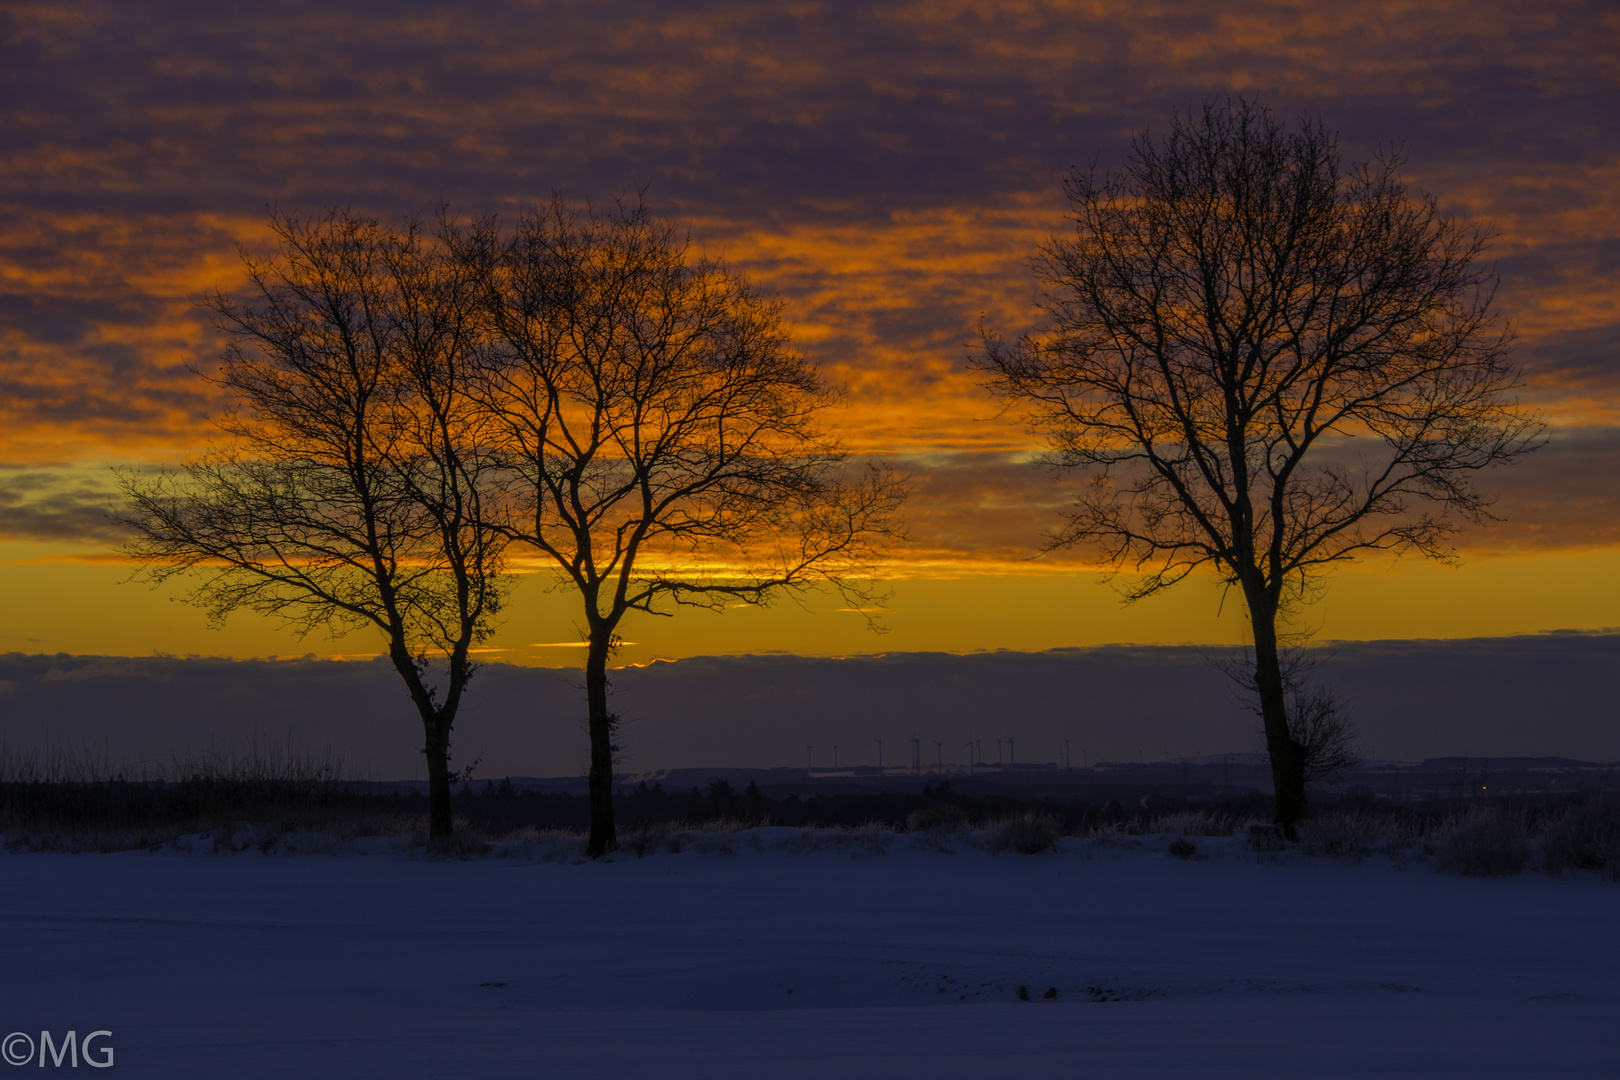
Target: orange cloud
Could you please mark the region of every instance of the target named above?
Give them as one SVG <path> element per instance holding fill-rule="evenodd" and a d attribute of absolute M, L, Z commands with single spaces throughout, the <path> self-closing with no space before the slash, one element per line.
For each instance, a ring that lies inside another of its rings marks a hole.
<path fill-rule="evenodd" d="M 379 4 L 323 9 L 270 5 L 190 19 L 139 4 L 13 5 L 0 190 L 0 464 L 57 468 L 0 492 L 0 527 L 16 537 L 92 536 L 82 475 L 111 461 L 172 460 L 206 443 L 221 399 L 187 367 L 208 367 L 220 343 L 190 300 L 209 287 L 240 284 L 236 247 L 263 248 L 267 205 L 314 212 L 339 203 L 386 215 L 432 209 L 442 197 L 469 212 L 512 210 L 551 192 L 602 199 L 649 183 L 652 203 L 691 222 L 695 240 L 785 298 L 799 345 L 849 389 L 837 421 L 854 451 L 901 459 L 914 473 L 912 568 L 1022 564 L 1066 500 L 1063 487 L 1018 463 L 1035 445 L 1013 416 L 1000 415 L 962 363 L 981 324 L 1013 333 L 1038 319 L 1027 257 L 1065 219 L 1059 181 L 1071 166 L 1118 162 L 1133 131 L 1222 88 L 1259 94 L 1284 113 L 1319 108 L 1354 159 L 1397 145 L 1413 184 L 1497 228 L 1504 311 L 1518 323 L 1527 395 L 1571 436 L 1500 482 L 1511 521 L 1465 543 L 1527 550 L 1616 544 L 1611 427 L 1619 426 L 1620 136 L 1612 122 L 1619 16 L 1603 3 L 1567 3 L 1554 12 L 1510 4 L 1085 2 L 752 5 L 719 0 L 676 9 L 650 3 L 518 5 L 445 14 Z"/>

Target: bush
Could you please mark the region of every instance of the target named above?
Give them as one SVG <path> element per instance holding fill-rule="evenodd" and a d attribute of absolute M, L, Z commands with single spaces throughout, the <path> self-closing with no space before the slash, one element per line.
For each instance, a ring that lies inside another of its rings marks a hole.
<path fill-rule="evenodd" d="M 619 834 L 620 848 L 634 853 L 639 858 L 654 854 L 667 843 L 671 834 L 685 830 L 685 823 L 656 821 L 644 821 L 623 830 Z"/>
<path fill-rule="evenodd" d="M 1307 819 L 1298 828 L 1301 849 L 1311 856 L 1342 857 L 1358 860 L 1380 850 L 1394 850 L 1410 837 L 1411 828 L 1401 819 L 1390 814 L 1377 814 L 1363 810 L 1345 810 L 1318 818 Z"/>
<path fill-rule="evenodd" d="M 1613 880 L 1620 881 L 1620 800 L 1594 800 L 1551 817 L 1542 825 L 1540 836 L 1544 872 L 1556 875 L 1568 870 L 1581 870 L 1605 873 Z"/>
<path fill-rule="evenodd" d="M 991 849 L 997 851 L 1012 851 L 1027 855 L 1039 854 L 1054 849 L 1060 833 L 1055 822 L 1051 817 L 1027 812 L 1024 816 L 1004 820 L 992 828 Z"/>
<path fill-rule="evenodd" d="M 585 839 L 583 835 L 566 830 L 538 830 L 532 827 L 524 827 L 493 843 L 491 850 L 498 858 L 537 859 L 543 862 L 568 862 L 583 858 Z"/>
<path fill-rule="evenodd" d="M 1170 844 L 1168 850 L 1171 855 L 1184 860 L 1192 859 L 1197 853 L 1196 845 L 1191 841 L 1184 838 L 1179 838 Z"/>
<path fill-rule="evenodd" d="M 1154 833 L 1187 836 L 1222 837 L 1231 836 L 1240 829 L 1240 822 L 1235 817 L 1206 810 L 1174 812 L 1162 815 L 1145 825 Z"/>
<path fill-rule="evenodd" d="M 465 821 L 457 820 L 454 824 L 455 831 L 451 836 L 431 839 L 426 842 L 426 851 L 430 856 L 444 858 L 468 859 L 489 854 L 492 849 L 492 844 L 481 832 L 468 826 Z"/>
<path fill-rule="evenodd" d="M 959 807 L 949 804 L 938 804 L 911 812 L 907 817 L 906 822 L 907 832 L 931 832 L 943 835 L 961 831 L 968 826 L 967 814 Z"/>
<path fill-rule="evenodd" d="M 1530 851 L 1523 813 L 1487 805 L 1476 805 L 1443 819 L 1430 835 L 1429 841 L 1436 853 L 1435 869 L 1441 872 L 1469 876 L 1511 876 L 1521 873 L 1528 862 Z"/>

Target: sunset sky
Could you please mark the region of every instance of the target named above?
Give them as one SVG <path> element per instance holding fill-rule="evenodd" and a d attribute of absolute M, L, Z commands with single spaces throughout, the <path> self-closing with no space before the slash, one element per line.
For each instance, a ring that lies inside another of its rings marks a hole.
<path fill-rule="evenodd" d="M 1553 441 L 1523 465 L 1483 478 L 1506 522 L 1459 536 L 1459 566 L 1376 559 L 1342 571 L 1301 621 L 1321 638 L 1457 637 L 1620 626 L 1620 15 L 1611 3 L 959 3 L 488 3 L 450 10 L 421 4 L 13 3 L 0 16 L 0 417 L 0 652 L 364 655 L 377 647 L 365 638 L 305 642 L 245 615 L 217 632 L 197 612 L 135 582 L 111 552 L 121 538 L 105 520 L 113 465 L 174 463 L 208 445 L 222 400 L 189 367 L 209 368 L 220 346 L 193 298 L 240 282 L 238 247 L 266 251 L 266 208 L 314 213 L 339 205 L 390 218 L 448 203 L 464 214 L 515 211 L 552 193 L 600 202 L 643 188 L 654 209 L 689 225 L 694 241 L 785 299 L 797 345 L 849 390 L 834 423 L 857 454 L 885 457 L 912 473 L 911 543 L 895 552 L 890 634 L 875 637 L 835 599 L 627 623 L 624 661 L 765 649 L 814 654 L 1242 640 L 1241 603 L 1202 580 L 1130 608 L 1077 557 L 1031 559 L 1066 499 L 1064 484 L 1026 465 L 1035 441 L 993 404 L 964 363 L 980 324 L 1014 333 L 1036 320 L 1029 254 L 1065 220 L 1060 181 L 1071 167 L 1117 164 L 1132 133 L 1223 90 L 1258 96 L 1284 115 L 1319 112 L 1353 161 L 1392 147 L 1408 158 L 1404 176 L 1449 211 L 1494 226 L 1501 306 L 1517 327 L 1524 400 L 1547 416 Z M 526 580 L 493 644 L 502 660 L 553 665 L 575 662 L 572 604 Z"/>

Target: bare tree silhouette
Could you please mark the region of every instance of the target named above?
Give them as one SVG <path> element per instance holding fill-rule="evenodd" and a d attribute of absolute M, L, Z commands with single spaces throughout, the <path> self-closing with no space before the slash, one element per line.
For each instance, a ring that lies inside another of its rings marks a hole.
<path fill-rule="evenodd" d="M 975 362 L 1004 401 L 1027 409 L 1032 429 L 1048 440 L 1047 466 L 1086 473 L 1090 481 L 1047 549 L 1083 545 L 1141 576 L 1127 590 L 1128 600 L 1155 594 L 1208 564 L 1243 593 L 1252 626 L 1257 687 L 1275 784 L 1277 820 L 1288 829 L 1305 814 L 1305 772 L 1293 739 L 1279 655 L 1279 618 L 1305 599 L 1326 568 L 1366 552 L 1403 549 L 1447 559 L 1447 537 L 1462 523 L 1489 520 L 1489 501 L 1472 483 L 1476 471 L 1510 462 L 1537 445 L 1541 426 L 1510 398 L 1517 379 L 1494 300 L 1495 274 L 1479 264 L 1487 233 L 1444 216 L 1432 199 L 1414 195 L 1400 182 L 1398 156 L 1342 169 L 1336 139 L 1311 118 L 1290 132 L 1254 101 L 1225 99 L 1175 119 L 1162 141 L 1140 133 L 1118 174 L 1077 171 L 1066 184 L 1075 231 L 1046 242 L 1035 263 L 1049 325 L 1010 344 L 987 332 Z"/>
<path fill-rule="evenodd" d="M 318 629 L 337 636 L 368 626 L 380 633 L 424 728 L 432 840 L 450 838 L 450 733 L 474 666 L 469 650 L 485 638 L 501 603 L 504 536 L 489 527 L 484 510 L 491 461 L 479 452 L 481 415 L 465 389 L 477 328 L 476 283 L 450 250 L 410 221 L 396 231 L 347 211 L 334 211 L 318 221 L 274 214 L 270 221 L 281 250 L 267 262 L 244 256 L 254 296 L 244 304 L 217 291 L 204 302 L 229 340 L 216 381 L 235 395 L 235 406 L 219 421 L 230 440 L 174 471 L 120 473 L 126 508 L 118 517 L 136 533 L 127 549 L 155 584 L 182 574 L 199 580 L 187 597 L 219 624 L 239 608 L 276 616 L 302 636 Z"/>
<path fill-rule="evenodd" d="M 875 464 L 851 478 L 846 454 L 820 424 L 835 395 L 814 367 L 790 349 L 779 306 L 722 266 L 691 251 L 691 244 L 639 202 L 604 214 L 558 200 L 523 216 L 508 235 L 486 220 L 458 239 L 467 261 L 480 265 L 491 341 L 483 362 L 483 405 L 497 421 L 499 446 L 511 473 L 506 518 L 509 536 L 546 559 L 582 600 L 590 740 L 591 856 L 616 846 L 611 795 L 616 721 L 607 708 L 608 666 L 626 613 L 671 614 L 680 604 L 715 609 L 734 603 L 764 604 L 780 593 L 829 582 L 861 609 L 877 602 L 869 577 L 882 546 L 899 535 L 895 515 L 904 493 L 896 476 Z"/>
<path fill-rule="evenodd" d="M 1279 651 L 1279 666 L 1288 708 L 1289 741 L 1304 783 L 1319 782 L 1360 763 L 1356 745 L 1356 726 L 1350 711 L 1351 701 L 1338 690 L 1317 680 L 1318 659 L 1299 644 Z M 1215 665 L 1228 676 L 1238 691 L 1239 701 L 1264 720 L 1256 674 L 1257 668 L 1252 650 L 1245 650 L 1238 657 L 1219 660 Z"/>

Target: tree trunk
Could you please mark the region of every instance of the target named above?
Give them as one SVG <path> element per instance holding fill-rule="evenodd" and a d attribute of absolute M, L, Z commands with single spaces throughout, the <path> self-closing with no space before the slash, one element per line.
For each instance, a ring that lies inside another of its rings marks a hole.
<path fill-rule="evenodd" d="M 450 725 L 437 716 L 424 719 L 425 738 L 424 753 L 426 758 L 429 784 L 429 843 L 447 841 L 453 834 L 451 807 L 451 781 L 449 765 Z"/>
<path fill-rule="evenodd" d="M 590 830 L 586 854 L 593 859 L 617 848 L 613 808 L 614 733 L 615 719 L 608 711 L 606 664 L 612 640 L 612 629 L 604 627 L 593 631 L 589 645 L 585 670 L 588 705 L 591 754 L 589 783 Z"/>
<path fill-rule="evenodd" d="M 428 690 L 406 645 L 403 633 L 396 630 L 390 643 L 390 660 L 405 683 L 424 727 L 423 753 L 426 760 L 429 783 L 429 843 L 447 840 L 454 834 L 450 804 L 450 738 L 453 721 L 453 704 L 447 709 L 436 708 L 433 696 Z M 449 700 L 452 704 L 459 700 L 459 694 L 452 694 Z"/>
<path fill-rule="evenodd" d="M 1305 783 L 1298 749 L 1291 737 L 1288 723 L 1286 693 L 1276 635 L 1276 605 L 1262 595 L 1248 598 L 1255 649 L 1255 686 L 1259 701 L 1273 777 L 1276 821 L 1290 838 L 1294 837 L 1296 824 L 1306 817 Z"/>

